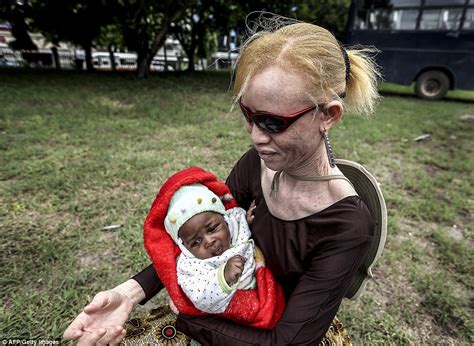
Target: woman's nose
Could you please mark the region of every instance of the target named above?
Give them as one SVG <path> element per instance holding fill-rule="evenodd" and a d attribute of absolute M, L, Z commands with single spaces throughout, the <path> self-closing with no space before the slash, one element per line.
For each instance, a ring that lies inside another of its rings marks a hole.
<path fill-rule="evenodd" d="M 253 123 L 249 124 L 250 128 L 249 130 L 252 142 L 257 145 L 260 144 L 264 144 L 268 143 L 271 139 L 270 135 L 261 129 Z"/>

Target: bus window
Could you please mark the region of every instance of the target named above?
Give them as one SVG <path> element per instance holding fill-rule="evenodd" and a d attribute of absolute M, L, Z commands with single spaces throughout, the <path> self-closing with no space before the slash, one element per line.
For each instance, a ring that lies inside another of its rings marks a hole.
<path fill-rule="evenodd" d="M 459 28 L 463 10 L 459 8 L 452 9 L 435 9 L 423 10 L 421 19 L 420 24 L 420 30 L 458 30 Z"/>
<path fill-rule="evenodd" d="M 357 10 L 357 15 L 355 16 L 354 25 L 354 29 L 365 30 L 368 28 L 367 21 L 367 11 L 365 10 L 359 10 L 358 12 Z"/>
<path fill-rule="evenodd" d="M 422 14 L 421 20 L 420 23 L 420 30 L 438 30 L 439 28 L 439 24 L 440 20 L 441 10 L 424 10 Z"/>
<path fill-rule="evenodd" d="M 392 29 L 399 30 L 416 30 L 416 25 L 418 14 L 418 10 L 404 9 L 394 10 L 392 14 Z"/>
<path fill-rule="evenodd" d="M 137 62 L 133 59 L 125 58 L 121 58 L 119 59 L 120 65 L 126 66 L 135 65 L 136 63 Z"/>
<path fill-rule="evenodd" d="M 420 6 L 421 4 L 421 0 L 391 0 L 390 3 L 395 7 L 407 7 Z"/>
<path fill-rule="evenodd" d="M 391 29 L 391 18 L 390 11 L 385 9 L 374 9 L 376 10 L 372 10 L 369 14 L 369 18 L 368 27 L 369 29 L 380 30 L 386 30 Z"/>
<path fill-rule="evenodd" d="M 467 9 L 465 18 L 463 26 L 463 30 L 474 30 L 474 9 L 472 8 L 468 8 L 470 9 Z M 471 0 L 471 4 L 473 1 L 474 0 Z"/>
<path fill-rule="evenodd" d="M 447 9 L 443 10 L 442 18 L 443 22 L 443 26 L 448 30 L 459 30 L 462 14 L 463 10 L 459 8 L 460 9 Z"/>
<path fill-rule="evenodd" d="M 465 4 L 465 0 L 425 0 L 424 6 L 442 6 L 459 5 L 463 5 Z"/>

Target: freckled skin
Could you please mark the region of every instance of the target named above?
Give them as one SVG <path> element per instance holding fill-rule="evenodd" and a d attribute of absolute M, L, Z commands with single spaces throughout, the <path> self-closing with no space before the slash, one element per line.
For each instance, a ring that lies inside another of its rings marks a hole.
<path fill-rule="evenodd" d="M 184 245 L 196 258 L 205 259 L 220 255 L 230 247 L 230 233 L 223 216 L 217 213 L 211 212 L 203 212 L 192 217 L 180 228 L 178 235 L 183 241 Z"/>
<path fill-rule="evenodd" d="M 320 158 L 324 156 L 324 146 L 320 132 L 322 126 L 321 119 L 321 112 L 316 110 L 305 115 L 294 123 L 283 133 L 268 134 L 252 124 L 246 123 L 246 128 L 257 151 L 269 151 L 274 154 L 263 158 L 267 167 L 276 171 L 282 169 L 297 174 L 308 166 L 320 166 Z M 296 74 L 291 74 L 277 67 L 271 67 L 252 78 L 246 91 L 242 96 L 242 103 L 253 111 L 263 111 L 281 115 L 294 113 L 312 105 L 312 101 L 305 95 L 307 87 L 303 78 Z"/>

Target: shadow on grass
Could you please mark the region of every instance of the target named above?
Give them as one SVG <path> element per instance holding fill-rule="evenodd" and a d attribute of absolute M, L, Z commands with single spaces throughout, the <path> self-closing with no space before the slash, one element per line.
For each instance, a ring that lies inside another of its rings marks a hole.
<path fill-rule="evenodd" d="M 0 69 L 0 93 L 5 96 L 12 90 L 17 98 L 13 102 L 21 104 L 21 109 L 28 109 L 28 116 L 32 109 L 39 114 L 55 115 L 62 114 L 65 119 L 61 119 L 58 126 L 67 127 L 70 122 L 79 119 L 73 126 L 87 126 L 87 120 L 93 121 L 97 117 L 120 126 L 119 121 L 131 121 L 139 119 L 147 119 L 155 121 L 163 127 L 168 126 L 172 127 L 190 125 L 197 125 L 198 122 L 211 121 L 219 114 L 225 114 L 230 110 L 231 99 L 228 92 L 231 78 L 229 71 L 202 71 L 152 72 L 147 79 L 138 80 L 134 71 L 95 71 L 91 72 L 85 71 L 42 69 L 11 69 Z M 228 107 L 222 107 L 220 100 L 228 100 Z M 100 131 L 100 127 L 90 123 L 94 130 Z M 57 117 L 48 117 L 48 121 L 52 121 Z"/>
<path fill-rule="evenodd" d="M 58 70 L 50 68 L 35 69 L 29 68 L 6 68 L 2 67 L 0 70 L 0 79 L 3 77 L 16 77 L 15 81 L 32 81 L 30 80 L 41 81 L 53 80 L 56 82 L 64 81 L 65 83 L 73 81 L 79 81 L 83 83 L 97 83 L 101 81 L 117 81 L 121 80 L 132 81 L 146 85 L 153 84 L 162 80 L 185 80 L 187 85 L 194 86 L 203 80 L 210 82 L 206 84 L 207 87 L 216 85 L 216 89 L 218 88 L 219 92 L 225 91 L 230 82 L 231 74 L 229 70 L 215 71 L 158 71 L 152 71 L 148 77 L 143 79 L 138 79 L 135 70 L 125 71 L 106 71 L 96 70 L 92 71 L 64 70 Z M 221 83 L 226 83 L 223 87 Z"/>

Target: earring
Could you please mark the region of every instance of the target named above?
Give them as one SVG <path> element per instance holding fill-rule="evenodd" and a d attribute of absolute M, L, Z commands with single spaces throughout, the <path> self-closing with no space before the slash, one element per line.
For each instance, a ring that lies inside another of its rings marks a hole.
<path fill-rule="evenodd" d="M 333 149 L 329 139 L 328 133 L 326 129 L 324 129 L 322 134 L 325 145 L 329 163 L 332 168 L 336 167 L 335 166 Z"/>

